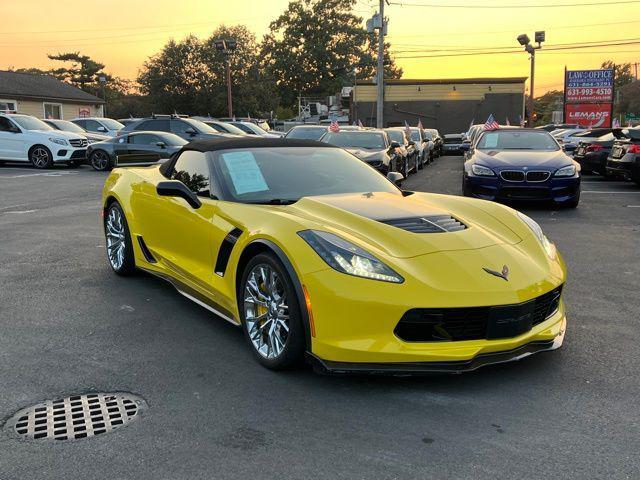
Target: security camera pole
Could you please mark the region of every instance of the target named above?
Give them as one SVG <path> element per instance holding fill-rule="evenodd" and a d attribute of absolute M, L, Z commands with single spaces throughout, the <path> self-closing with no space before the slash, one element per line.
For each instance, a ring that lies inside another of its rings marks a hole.
<path fill-rule="evenodd" d="M 232 98 L 231 79 L 231 71 L 230 62 L 231 54 L 237 49 L 237 41 L 233 39 L 221 39 L 214 42 L 217 51 L 222 51 L 226 58 L 226 73 L 227 95 L 228 117 L 233 118 Z"/>
<path fill-rule="evenodd" d="M 528 35 L 522 34 L 517 37 L 518 42 L 525 47 L 525 51 L 530 54 L 531 69 L 530 80 L 530 89 L 528 103 L 528 126 L 533 128 L 534 102 L 534 87 L 535 65 L 535 50 L 540 49 L 541 47 L 541 43 L 545 41 L 545 31 L 537 31 L 535 34 L 535 41 L 538 46 L 531 45 Z"/>

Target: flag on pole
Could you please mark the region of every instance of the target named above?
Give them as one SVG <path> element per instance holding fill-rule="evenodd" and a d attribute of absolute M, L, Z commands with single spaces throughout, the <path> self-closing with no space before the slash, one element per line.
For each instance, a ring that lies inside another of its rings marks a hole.
<path fill-rule="evenodd" d="M 487 131 L 488 130 L 494 130 L 499 129 L 499 125 L 495 119 L 494 118 L 492 114 L 490 114 L 488 118 L 483 127 L 483 130 Z"/>
<path fill-rule="evenodd" d="M 332 120 L 330 125 L 329 127 L 329 131 L 335 133 L 340 131 L 339 125 L 337 119 L 333 119 L 335 120 Z"/>
<path fill-rule="evenodd" d="M 417 126 L 418 129 L 423 130 L 423 125 L 420 119 L 419 120 Z"/>
<path fill-rule="evenodd" d="M 508 116 L 506 119 L 506 124 L 504 125 L 508 126 L 511 126 Z"/>
<path fill-rule="evenodd" d="M 475 119 L 474 117 L 471 121 L 468 131 L 470 131 L 474 124 L 475 120 Z"/>
<path fill-rule="evenodd" d="M 362 120 L 358 119 L 358 124 L 356 125 L 360 128 L 364 128 L 364 126 L 361 121 Z"/>
<path fill-rule="evenodd" d="M 405 131 L 408 137 L 410 138 L 411 136 L 411 128 L 407 121 L 405 119 Z"/>
<path fill-rule="evenodd" d="M 519 124 L 521 128 L 524 128 L 525 124 L 525 120 L 523 116 L 521 115 L 519 115 Z"/>
<path fill-rule="evenodd" d="M 621 124 L 620 125 L 620 120 L 616 117 L 615 119 L 614 117 L 612 124 L 612 128 L 620 128 Z"/>

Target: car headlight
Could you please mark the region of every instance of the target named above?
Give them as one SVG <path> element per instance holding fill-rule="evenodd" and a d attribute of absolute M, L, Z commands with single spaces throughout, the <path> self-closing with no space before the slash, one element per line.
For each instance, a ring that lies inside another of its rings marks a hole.
<path fill-rule="evenodd" d="M 543 247 L 549 258 L 554 259 L 556 258 L 556 248 L 554 244 L 550 242 L 544 234 L 542 229 L 539 224 L 528 216 L 520 212 L 517 212 L 518 216 L 521 220 L 525 222 L 532 231 Z"/>
<path fill-rule="evenodd" d="M 569 165 L 559 169 L 555 172 L 554 176 L 559 177 L 570 177 L 575 175 L 576 171 L 576 167 L 573 165 Z"/>
<path fill-rule="evenodd" d="M 342 273 L 370 279 L 395 283 L 401 283 L 405 280 L 392 269 L 364 250 L 332 233 L 322 231 L 306 230 L 298 233 L 329 266 Z"/>
<path fill-rule="evenodd" d="M 51 137 L 53 138 L 49 138 L 49 141 L 56 144 L 65 146 L 68 145 L 67 141 L 63 139 L 59 138 Z"/>
<path fill-rule="evenodd" d="M 495 176 L 495 173 L 489 168 L 481 165 L 475 164 L 473 164 L 471 168 L 473 174 L 479 176 Z"/>

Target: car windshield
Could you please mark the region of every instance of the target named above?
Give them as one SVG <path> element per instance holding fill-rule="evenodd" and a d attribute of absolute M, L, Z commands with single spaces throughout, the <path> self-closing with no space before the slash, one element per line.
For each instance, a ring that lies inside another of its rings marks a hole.
<path fill-rule="evenodd" d="M 247 134 L 242 130 L 231 124 L 223 122 L 204 122 L 218 132 L 227 133 L 243 136 Z"/>
<path fill-rule="evenodd" d="M 10 118 L 17 123 L 21 127 L 26 130 L 53 130 L 53 128 L 42 121 L 34 117 L 26 116 L 14 116 Z"/>
<path fill-rule="evenodd" d="M 421 137 L 420 132 L 416 129 L 412 129 L 411 132 L 411 140 L 415 142 L 421 142 Z"/>
<path fill-rule="evenodd" d="M 561 149 L 550 134 L 544 130 L 532 130 L 510 129 L 506 130 L 488 131 L 483 134 L 478 141 L 476 147 L 481 150 L 537 150 L 552 151 Z"/>
<path fill-rule="evenodd" d="M 399 130 L 387 130 L 388 135 L 391 141 L 395 141 L 401 145 L 405 143 L 405 138 L 403 132 Z"/>
<path fill-rule="evenodd" d="M 115 120 L 107 118 L 99 118 L 100 122 L 106 127 L 110 130 L 119 130 L 125 127 L 123 124 Z"/>
<path fill-rule="evenodd" d="M 214 134 L 219 135 L 220 132 L 219 132 L 210 126 L 203 122 L 198 120 L 193 119 L 189 118 L 191 119 L 182 119 L 184 120 L 192 126 L 202 133 L 209 134 Z"/>
<path fill-rule="evenodd" d="M 60 130 L 78 133 L 82 134 L 87 133 L 85 129 L 69 121 L 61 120 L 52 121 Z"/>
<path fill-rule="evenodd" d="M 305 196 L 376 192 L 400 192 L 394 185 L 372 168 L 342 149 L 326 147 L 322 148 L 298 147 L 277 147 L 269 148 L 236 149 L 214 152 L 213 164 L 225 195 L 229 200 L 244 203 L 286 204 L 294 202 Z"/>
<path fill-rule="evenodd" d="M 285 135 L 286 138 L 299 139 L 319 140 L 323 134 L 327 132 L 327 128 L 323 127 L 302 127 L 298 128 L 294 127 Z"/>
<path fill-rule="evenodd" d="M 244 131 L 248 133 L 253 133 L 259 135 L 266 133 L 265 130 L 254 124 L 250 122 L 230 122 L 231 124 Z"/>
<path fill-rule="evenodd" d="M 376 149 L 381 150 L 385 148 L 385 142 L 384 137 L 381 133 L 365 132 L 328 132 L 321 139 L 322 142 L 331 144 L 340 147 L 349 147 L 369 149 Z"/>

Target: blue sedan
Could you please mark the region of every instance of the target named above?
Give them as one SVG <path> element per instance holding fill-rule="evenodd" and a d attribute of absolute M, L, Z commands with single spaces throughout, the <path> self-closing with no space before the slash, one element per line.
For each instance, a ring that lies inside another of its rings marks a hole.
<path fill-rule="evenodd" d="M 580 165 L 570 157 L 566 155 L 555 139 L 546 131 L 538 129 L 508 128 L 486 131 L 481 134 L 464 165 L 463 188 L 464 195 L 489 200 L 508 202 L 519 201 L 551 203 L 560 206 L 577 207 L 580 197 Z"/>

